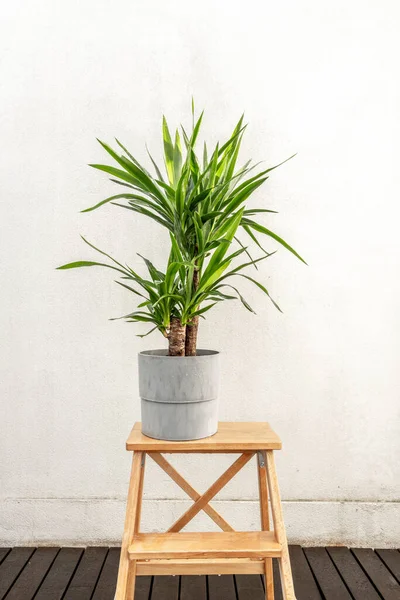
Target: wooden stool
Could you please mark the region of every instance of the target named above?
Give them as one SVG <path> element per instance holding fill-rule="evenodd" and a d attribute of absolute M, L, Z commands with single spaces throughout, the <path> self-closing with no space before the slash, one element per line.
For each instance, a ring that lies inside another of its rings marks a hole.
<path fill-rule="evenodd" d="M 281 449 L 281 441 L 267 423 L 222 423 L 214 436 L 195 441 L 173 442 L 152 439 L 141 434 L 141 423 L 135 423 L 126 445 L 127 451 L 134 451 L 115 600 L 133 600 L 136 576 L 145 575 L 200 574 L 265 574 L 265 596 L 267 600 L 274 600 L 272 558 L 278 558 L 284 600 L 295 600 L 288 548 L 282 512 L 280 495 L 273 451 Z M 164 533 L 139 533 L 146 453 L 195 501 L 188 510 Z M 261 524 L 261 532 L 236 532 L 209 503 L 212 499 L 239 471 L 257 453 L 257 461 Z M 242 453 L 204 494 L 199 494 L 160 453 Z M 224 531 L 204 533 L 180 532 L 201 509 L 205 512 Z M 268 496 L 270 498 L 274 529 L 270 527 Z"/>

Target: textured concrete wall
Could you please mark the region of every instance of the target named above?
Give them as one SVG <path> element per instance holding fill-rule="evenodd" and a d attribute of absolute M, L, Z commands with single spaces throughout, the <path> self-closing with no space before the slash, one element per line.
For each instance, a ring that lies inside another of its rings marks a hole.
<path fill-rule="evenodd" d="M 281 213 L 266 220 L 308 259 L 308 269 L 282 250 L 260 268 L 259 274 L 284 310 L 282 316 L 253 287 L 241 286 L 258 313 L 255 317 L 234 302 L 216 308 L 201 325 L 200 346 L 222 350 L 221 419 L 228 420 L 269 420 L 285 440 L 278 464 L 290 540 L 307 543 L 396 544 L 399 538 L 399 355 L 400 249 L 399 224 L 400 94 L 397 58 L 400 51 L 398 3 L 354 1 L 214 2 L 176 2 L 14 0 L 1 7 L 0 32 L 1 250 L 0 469 L 0 543 L 119 541 L 130 461 L 123 444 L 133 421 L 139 419 L 136 365 L 136 352 L 163 344 L 156 335 L 140 340 L 133 325 L 107 321 L 132 309 L 131 298 L 102 270 L 55 272 L 55 266 L 69 260 L 94 257 L 79 239 L 79 233 L 137 267 L 137 250 L 162 265 L 168 241 L 164 233 L 138 216 L 112 208 L 81 216 L 78 211 L 105 197 L 114 187 L 85 164 L 105 159 L 95 137 L 111 142 L 115 135 L 146 161 L 144 142 L 159 157 L 161 113 L 165 111 L 172 123 L 189 122 L 191 93 L 206 111 L 205 130 L 213 142 L 227 134 L 244 108 L 249 126 L 242 154 L 272 165 L 297 151 L 299 156 L 274 173 L 257 200 Z M 255 467 L 249 464 L 220 496 L 220 511 L 244 527 L 257 526 Z M 151 464 L 146 482 L 148 527 L 164 528 L 184 505 L 179 491 Z M 229 461 L 205 458 L 175 461 L 197 488 L 205 489 Z"/>

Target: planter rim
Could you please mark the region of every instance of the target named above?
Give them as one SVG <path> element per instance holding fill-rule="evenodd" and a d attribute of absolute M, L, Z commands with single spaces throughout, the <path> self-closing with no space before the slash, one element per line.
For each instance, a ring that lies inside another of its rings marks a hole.
<path fill-rule="evenodd" d="M 213 356 L 220 355 L 219 351 L 214 350 L 202 349 L 197 349 L 195 356 L 183 356 L 179 357 L 175 356 L 168 356 L 168 349 L 157 349 L 151 350 L 142 351 L 137 354 L 140 356 L 144 356 L 152 358 L 181 359 L 191 359 L 196 358 L 205 359 Z"/>

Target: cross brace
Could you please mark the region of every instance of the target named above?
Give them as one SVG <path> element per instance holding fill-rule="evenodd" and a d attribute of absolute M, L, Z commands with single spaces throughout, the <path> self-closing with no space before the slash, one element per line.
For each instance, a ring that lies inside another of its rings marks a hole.
<path fill-rule="evenodd" d="M 174 468 L 160 453 L 149 453 L 149 455 L 175 482 L 182 489 L 194 500 L 194 503 L 166 532 L 178 532 L 190 522 L 201 510 L 205 511 L 216 524 L 224 531 L 228 531 L 233 532 L 234 530 L 219 514 L 216 510 L 209 505 L 210 500 L 230 481 L 252 457 L 255 453 L 243 453 L 212 485 L 203 495 L 199 494 Z"/>

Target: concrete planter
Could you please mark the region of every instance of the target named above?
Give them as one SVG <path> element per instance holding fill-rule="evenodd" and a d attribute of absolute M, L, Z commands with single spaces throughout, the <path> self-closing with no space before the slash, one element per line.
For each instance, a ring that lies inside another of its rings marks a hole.
<path fill-rule="evenodd" d="M 139 371 L 139 391 L 141 399 L 142 427 L 143 434 L 157 439 L 183 441 L 198 439 L 210 436 L 216 433 L 218 425 L 219 352 L 209 350 L 198 350 L 195 357 L 169 357 L 166 350 L 152 350 L 139 353 L 138 359 Z"/>

